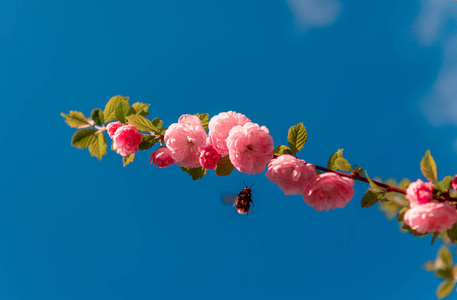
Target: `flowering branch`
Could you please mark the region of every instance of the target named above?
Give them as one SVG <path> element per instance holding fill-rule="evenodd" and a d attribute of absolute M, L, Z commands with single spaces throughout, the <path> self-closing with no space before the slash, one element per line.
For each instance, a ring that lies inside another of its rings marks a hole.
<path fill-rule="evenodd" d="M 83 113 L 75 111 L 62 115 L 69 126 L 78 129 L 72 138 L 72 145 L 78 148 L 88 148 L 90 154 L 101 160 L 107 153 L 107 145 L 104 132 L 112 139 L 112 149 L 122 156 L 124 167 L 133 161 L 138 150 L 146 151 L 159 143 L 158 148 L 151 153 L 149 163 L 161 168 L 176 164 L 194 180 L 202 179 L 209 170 L 215 170 L 216 176 L 228 176 L 234 170 L 250 175 L 262 173 L 267 168 L 266 176 L 273 183 L 278 185 L 285 195 L 301 195 L 305 203 L 318 211 L 343 208 L 352 200 L 354 193 L 354 179 L 371 185 L 361 200 L 362 207 L 370 207 L 378 203 L 390 218 L 396 216 L 403 230 L 420 237 L 433 233 L 432 244 L 440 236 L 446 241 L 457 242 L 457 175 L 444 177 L 443 181 L 438 181 L 436 163 L 428 150 L 420 163 L 421 170 L 428 183 L 419 179 L 414 182 L 404 178 L 399 184 L 392 180 L 384 182 L 372 180 L 360 166 L 350 164 L 343 156 L 343 149 L 340 149 L 330 157 L 326 167 L 313 165 L 302 160 L 297 155 L 306 144 L 308 135 L 306 127 L 301 123 L 291 127 L 288 132 L 288 144 L 275 147 L 268 129 L 253 122 L 245 115 L 231 111 L 218 114 L 210 119 L 208 114 L 182 115 L 177 122 L 166 128 L 159 118 L 147 119 L 149 104 L 137 102 L 130 106 L 128 97 L 116 96 L 110 99 L 103 110 L 95 108 L 88 119 Z M 438 295 L 440 297 L 449 295 L 457 281 L 457 266 L 452 276 L 444 277 L 446 290 Z M 237 211 L 244 214 L 249 211 L 250 188 L 245 188 L 242 199 L 247 209 Z M 433 270 L 440 274 L 441 265 L 434 265 Z M 449 271 L 452 266 L 448 263 L 445 270 Z"/>

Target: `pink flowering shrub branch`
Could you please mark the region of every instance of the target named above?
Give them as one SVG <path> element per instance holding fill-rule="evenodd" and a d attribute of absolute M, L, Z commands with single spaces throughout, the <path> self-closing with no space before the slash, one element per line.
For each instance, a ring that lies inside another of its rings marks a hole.
<path fill-rule="evenodd" d="M 361 166 L 352 165 L 343 156 L 343 148 L 330 156 L 326 167 L 314 165 L 299 158 L 298 154 L 306 144 L 308 136 L 306 128 L 302 123 L 292 126 L 288 132 L 288 145 L 274 146 L 273 139 L 267 127 L 258 125 L 242 114 L 231 111 L 221 113 L 209 119 L 209 114 L 182 115 L 177 122 L 166 128 L 160 118 L 148 119 L 149 104 L 138 102 L 130 105 L 128 97 L 114 96 L 109 100 L 104 109 L 94 109 L 89 118 L 79 111 L 72 111 L 68 114 L 61 114 L 70 127 L 78 129 L 73 136 L 71 144 L 80 149 L 88 148 L 90 154 L 100 160 L 106 155 L 108 146 L 104 132 L 112 139 L 111 149 L 121 155 L 124 167 L 135 160 L 135 152 L 148 150 L 158 144 L 157 148 L 150 153 L 149 163 L 161 169 L 176 164 L 194 180 L 202 179 L 208 171 L 215 171 L 217 176 L 228 176 L 235 170 L 250 175 L 262 173 L 266 169 L 266 177 L 281 189 L 285 195 L 301 195 L 305 203 L 318 211 L 343 208 L 352 200 L 354 193 L 354 180 L 368 183 L 369 187 L 361 201 L 362 208 L 371 207 L 377 203 L 389 219 L 397 217 L 401 230 L 420 237 L 432 234 L 432 245 L 438 237 L 445 243 L 457 243 L 457 176 L 447 176 L 438 182 L 436 163 L 428 150 L 420 163 L 421 172 L 428 181 L 424 182 L 419 179 L 415 182 L 405 179 L 398 183 L 391 179 L 384 181 L 372 180 Z M 444 245 L 440 250 L 436 261 L 425 264 L 426 269 L 434 272 L 437 277 L 444 280 L 437 290 L 437 296 L 441 298 L 446 297 L 452 292 L 457 281 L 457 266 L 452 266 L 452 255 Z"/>

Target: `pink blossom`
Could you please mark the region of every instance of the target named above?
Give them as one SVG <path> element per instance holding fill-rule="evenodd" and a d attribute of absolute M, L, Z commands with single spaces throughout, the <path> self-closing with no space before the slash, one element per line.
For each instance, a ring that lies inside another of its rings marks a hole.
<path fill-rule="evenodd" d="M 203 129 L 201 120 L 196 116 L 185 114 L 180 117 L 177 123 L 172 124 L 167 130 L 164 137 L 165 144 L 170 151 L 175 163 L 181 167 L 195 168 L 200 167 L 199 156 L 199 148 L 206 144 L 207 135 L 204 129 Z"/>
<path fill-rule="evenodd" d="M 453 206 L 446 202 L 439 203 L 437 202 L 429 202 L 427 203 L 413 206 L 404 214 L 404 222 L 414 230 L 420 233 L 424 233 L 441 232 L 442 230 L 449 229 L 457 222 L 457 211 Z"/>
<path fill-rule="evenodd" d="M 328 211 L 337 207 L 340 208 L 344 208 L 348 202 L 352 199 L 354 192 L 352 185 L 354 185 L 354 181 L 350 179 L 331 172 L 327 172 L 316 176 L 309 180 L 304 189 L 303 194 L 304 201 L 310 206 L 314 206 L 317 211 Z"/>
<path fill-rule="evenodd" d="M 410 183 L 407 189 L 406 190 L 406 198 L 410 201 L 411 205 L 412 206 L 422 204 L 424 204 L 432 201 L 433 191 L 434 191 L 434 187 L 433 183 L 429 182 L 425 183 L 421 180 L 419 178 L 416 182 Z"/>
<path fill-rule="evenodd" d="M 222 155 L 217 152 L 214 148 L 214 147 L 210 145 L 208 145 L 200 147 L 199 152 L 200 150 L 199 161 L 200 163 L 203 168 L 212 170 L 216 169 L 217 162 L 222 158 Z"/>
<path fill-rule="evenodd" d="M 152 152 L 149 160 L 149 164 L 153 163 L 156 166 L 162 168 L 168 167 L 174 163 L 174 159 L 172 157 L 171 152 L 168 148 L 163 146 Z"/>
<path fill-rule="evenodd" d="M 306 183 L 312 178 L 316 176 L 314 165 L 306 163 L 305 161 L 297 158 L 289 154 L 285 154 L 273 159 L 272 159 L 268 165 L 268 169 L 266 173 L 267 178 L 273 183 L 278 184 L 280 189 L 284 191 L 285 195 L 302 194 Z"/>
<path fill-rule="evenodd" d="M 452 188 L 452 189 L 457 190 L 457 175 L 453 175 L 455 176 L 453 177 L 451 182 Z"/>
<path fill-rule="evenodd" d="M 120 122 L 118 121 L 116 122 L 112 122 L 108 124 L 106 128 L 107 132 L 111 139 L 113 139 L 113 137 L 116 131 L 119 127 L 123 126 L 124 125 Z"/>
<path fill-rule="evenodd" d="M 134 153 L 138 151 L 138 146 L 142 140 L 142 134 L 138 131 L 136 127 L 132 125 L 125 125 L 118 128 L 115 132 L 113 136 L 113 149 L 118 151 L 116 152 L 122 156 L 126 156 L 130 154 Z"/>
<path fill-rule="evenodd" d="M 240 125 L 242 126 L 248 122 L 252 122 L 244 115 L 233 111 L 224 112 L 211 118 L 208 125 L 209 129 L 209 134 L 213 146 L 221 155 L 225 155 L 229 153 L 226 142 L 228 136 L 231 129 L 235 126 Z"/>
<path fill-rule="evenodd" d="M 229 157 L 231 162 L 238 171 L 249 174 L 254 174 L 261 173 L 265 168 L 268 163 L 273 157 L 274 147 L 272 138 L 268 130 L 265 126 L 260 127 L 258 124 L 248 122 L 242 126 L 239 125 L 232 128 L 227 139 L 227 146 L 229 150 Z"/>

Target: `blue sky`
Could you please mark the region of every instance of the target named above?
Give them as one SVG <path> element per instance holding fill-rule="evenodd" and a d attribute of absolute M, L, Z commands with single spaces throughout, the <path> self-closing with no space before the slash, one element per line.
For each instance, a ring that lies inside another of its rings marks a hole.
<path fill-rule="evenodd" d="M 359 202 L 367 186 L 357 182 L 355 198 L 343 209 L 324 213 L 307 206 L 299 196 L 286 196 L 262 174 L 250 176 L 237 173 L 222 179 L 212 173 L 196 183 L 176 166 L 161 170 L 148 164 L 149 151 L 139 153 L 134 163 L 124 168 L 117 153 L 111 152 L 101 162 L 69 144 L 73 131 L 58 113 L 77 109 L 88 115 L 93 108 L 103 108 L 109 97 L 119 94 L 150 104 L 151 117 L 160 117 L 168 126 L 185 113 L 208 112 L 211 116 L 231 109 L 245 114 L 252 120 L 269 128 L 276 145 L 286 143 L 287 128 L 302 121 L 308 129 L 309 139 L 300 157 L 313 164 L 324 165 L 331 154 L 342 147 L 348 160 L 365 168 L 371 176 L 420 179 L 419 161 L 429 148 L 438 164 L 438 177 L 456 174 L 457 106 L 455 98 L 457 69 L 457 2 L 449 0 L 393 1 L 374 2 L 337 0 L 239 1 L 78 1 L 0 1 L 0 88 L 3 98 L 2 161 L 0 215 L 0 291 L 1 299 L 273 299 L 432 299 L 439 281 L 420 267 L 435 256 L 438 246 L 430 246 L 430 238 L 419 239 L 399 232 L 396 221 L 388 221 L 376 207 L 362 209 Z M 243 180 L 252 185 L 255 204 L 248 217 L 238 215 L 232 207 L 221 204 L 221 196 L 243 189 Z"/>

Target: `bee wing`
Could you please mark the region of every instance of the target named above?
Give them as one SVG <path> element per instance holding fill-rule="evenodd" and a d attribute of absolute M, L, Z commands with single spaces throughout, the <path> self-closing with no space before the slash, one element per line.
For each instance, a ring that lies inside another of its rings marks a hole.
<path fill-rule="evenodd" d="M 224 204 L 234 205 L 235 204 L 238 197 L 237 193 L 232 195 L 226 195 L 221 197 L 221 202 Z"/>

